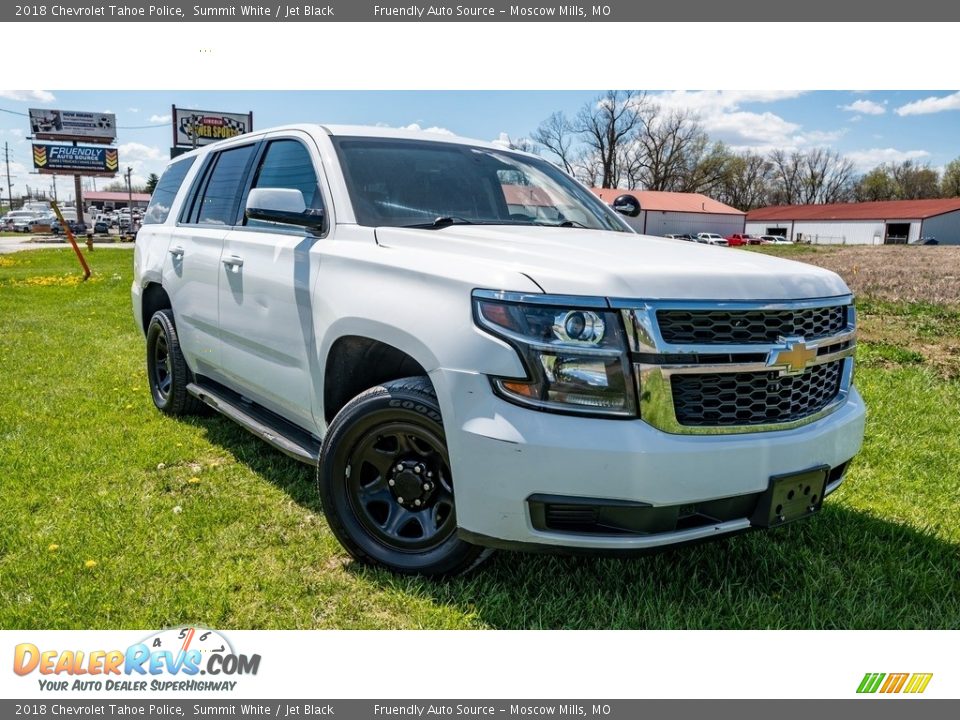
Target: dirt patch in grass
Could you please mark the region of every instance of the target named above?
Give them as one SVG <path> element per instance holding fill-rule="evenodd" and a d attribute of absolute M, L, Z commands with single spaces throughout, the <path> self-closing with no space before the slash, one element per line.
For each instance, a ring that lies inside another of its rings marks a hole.
<path fill-rule="evenodd" d="M 823 267 L 840 274 L 858 297 L 895 302 L 941 304 L 960 307 L 960 247 L 934 246 L 892 246 L 874 247 L 832 247 L 829 251 L 799 254 L 795 259 Z"/>
<path fill-rule="evenodd" d="M 891 368 L 925 363 L 947 379 L 960 379 L 960 247 L 930 246 L 836 247 L 799 246 L 810 250 L 802 252 L 788 247 L 786 252 L 763 248 L 768 252 L 829 269 L 840 274 L 856 295 L 859 315 L 859 360 L 867 366 Z"/>

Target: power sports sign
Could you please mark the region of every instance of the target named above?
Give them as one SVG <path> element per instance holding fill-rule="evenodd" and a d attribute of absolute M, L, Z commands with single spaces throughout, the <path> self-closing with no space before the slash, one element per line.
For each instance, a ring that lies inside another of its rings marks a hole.
<path fill-rule="evenodd" d="M 198 147 L 247 133 L 252 132 L 252 113 L 242 114 L 178 108 L 174 106 L 172 110 L 173 128 L 173 146 L 190 148 Z"/>
<path fill-rule="evenodd" d="M 74 140 L 95 143 L 112 144 L 116 139 L 116 119 L 114 114 L 34 108 L 29 110 L 29 119 L 33 136 L 39 140 Z"/>
<path fill-rule="evenodd" d="M 33 158 L 34 166 L 41 174 L 71 174 L 114 177 L 118 170 L 118 154 L 116 148 L 96 147 L 82 147 L 66 145 L 33 144 Z"/>

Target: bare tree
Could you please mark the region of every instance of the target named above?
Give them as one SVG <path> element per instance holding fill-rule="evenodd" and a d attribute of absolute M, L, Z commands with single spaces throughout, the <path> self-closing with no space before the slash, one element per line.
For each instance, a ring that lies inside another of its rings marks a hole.
<path fill-rule="evenodd" d="M 960 197 L 960 158 L 957 158 L 946 165 L 941 182 L 941 197 Z"/>
<path fill-rule="evenodd" d="M 626 145 L 627 151 L 624 165 L 631 186 L 640 185 L 649 190 L 673 190 L 689 184 L 689 173 L 709 142 L 706 134 L 691 113 L 684 111 L 663 111 L 659 105 L 647 102 L 642 111 L 642 123 L 637 131 L 635 140 Z"/>
<path fill-rule="evenodd" d="M 850 200 L 853 194 L 854 171 L 852 162 L 839 154 L 822 148 L 816 148 L 805 152 L 797 151 L 789 153 L 779 149 L 771 153 L 770 160 L 774 169 L 774 185 L 773 200 L 780 204 L 817 204 L 842 202 Z"/>
<path fill-rule="evenodd" d="M 770 204 L 770 187 L 773 171 L 773 164 L 760 154 L 748 152 L 729 156 L 725 167 L 726 171 L 715 193 L 716 198 L 729 205 L 745 211 Z"/>
<path fill-rule="evenodd" d="M 646 95 L 635 91 L 625 91 L 611 90 L 598 97 L 594 102 L 586 104 L 579 112 L 573 124 L 574 129 L 580 136 L 586 146 L 595 153 L 600 164 L 600 185 L 606 188 L 617 187 L 624 178 L 622 164 L 624 158 L 623 145 L 630 142 L 643 121 L 642 111 L 646 102 Z"/>
<path fill-rule="evenodd" d="M 575 170 L 574 157 L 575 159 L 574 146 L 576 137 L 573 125 L 562 112 L 554 112 L 538 126 L 532 135 L 532 140 L 542 146 L 555 157 L 561 167 L 569 174 L 574 174 Z"/>
<path fill-rule="evenodd" d="M 894 163 L 889 166 L 889 171 L 895 183 L 898 198 L 908 200 L 935 198 L 940 196 L 940 181 L 939 174 L 927 164 L 918 164 L 909 159 L 901 163 Z"/>

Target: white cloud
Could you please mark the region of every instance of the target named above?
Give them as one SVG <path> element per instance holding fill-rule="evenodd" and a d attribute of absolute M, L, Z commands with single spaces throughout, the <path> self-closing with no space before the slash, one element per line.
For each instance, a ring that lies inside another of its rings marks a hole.
<path fill-rule="evenodd" d="M 42 90 L 0 90 L 0 98 L 21 102 L 37 102 L 44 103 L 55 101 L 55 96 L 48 91 Z"/>
<path fill-rule="evenodd" d="M 908 103 L 896 109 L 897 115 L 903 116 L 929 114 L 953 110 L 960 110 L 960 91 L 946 96 L 938 97 L 933 96 Z"/>
<path fill-rule="evenodd" d="M 845 157 L 852 161 L 858 170 L 869 170 L 882 163 L 901 162 L 908 160 L 921 160 L 930 156 L 930 152 L 923 150 L 901 150 L 889 148 L 876 148 L 846 153 Z"/>
<path fill-rule="evenodd" d="M 169 123 L 173 117 L 169 114 L 162 115 L 154 114 L 149 117 L 149 122 L 154 123 L 162 124 L 163 123 Z"/>
<path fill-rule="evenodd" d="M 867 115 L 883 115 L 887 111 L 883 104 L 868 100 L 859 99 L 847 105 L 837 106 L 842 110 L 849 112 L 857 113 Z"/>
<path fill-rule="evenodd" d="M 398 129 L 411 131 L 447 135 L 456 135 L 451 130 L 441 127 L 435 126 L 424 128 L 417 123 L 413 123 L 401 127 Z"/>
<path fill-rule="evenodd" d="M 161 174 L 168 161 L 168 155 L 158 147 L 150 146 L 140 143 L 132 142 L 119 145 L 118 150 L 121 171 L 117 177 L 120 181 L 128 166 L 133 169 L 132 184 L 141 185 L 145 183 L 147 176 L 151 173 Z"/>
<path fill-rule="evenodd" d="M 774 149 L 792 150 L 827 144 L 836 140 L 844 134 L 846 130 L 828 131 L 812 130 L 804 131 L 802 126 L 768 110 L 761 112 L 742 109 L 744 103 L 765 104 L 794 98 L 802 95 L 801 91 L 671 91 L 652 95 L 651 99 L 667 110 L 686 111 L 695 113 L 703 127 L 713 140 L 720 140 L 741 151 L 752 151 L 764 153 Z"/>
<path fill-rule="evenodd" d="M 135 107 L 130 107 L 126 109 L 128 110 L 126 111 L 133 113 L 139 113 L 140 109 Z"/>
<path fill-rule="evenodd" d="M 14 128 L 9 130 L 10 134 L 17 137 L 23 137 L 24 135 L 24 131 L 18 128 Z"/>

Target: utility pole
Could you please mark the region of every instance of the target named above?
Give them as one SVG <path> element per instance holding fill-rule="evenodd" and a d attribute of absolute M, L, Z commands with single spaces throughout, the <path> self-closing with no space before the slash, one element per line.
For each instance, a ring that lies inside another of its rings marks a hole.
<path fill-rule="evenodd" d="M 9 149 L 8 144 L 6 141 L 4 145 L 5 154 L 6 172 L 8 196 L 8 203 L 11 211 L 13 208 L 13 199 L 12 190 L 9 161 Z"/>
<path fill-rule="evenodd" d="M 54 201 L 58 201 L 56 182 L 56 175 L 52 175 L 52 184 Z"/>

